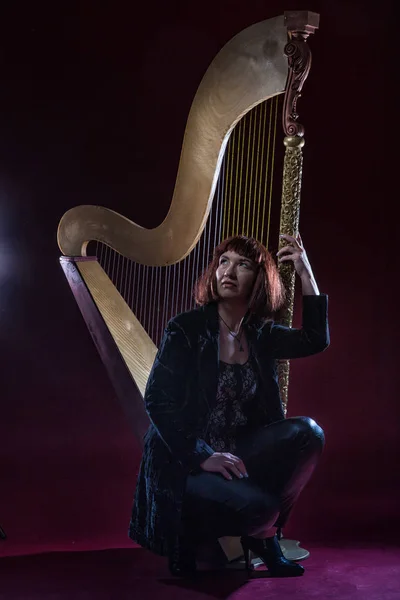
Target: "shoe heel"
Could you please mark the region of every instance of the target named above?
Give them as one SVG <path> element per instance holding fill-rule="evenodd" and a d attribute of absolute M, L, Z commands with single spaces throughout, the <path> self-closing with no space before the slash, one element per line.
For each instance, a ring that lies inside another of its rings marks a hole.
<path fill-rule="evenodd" d="M 251 561 L 251 551 L 247 544 L 244 540 L 241 540 L 241 543 L 243 551 L 245 563 L 245 567 L 248 573 L 252 572 L 253 568 Z"/>

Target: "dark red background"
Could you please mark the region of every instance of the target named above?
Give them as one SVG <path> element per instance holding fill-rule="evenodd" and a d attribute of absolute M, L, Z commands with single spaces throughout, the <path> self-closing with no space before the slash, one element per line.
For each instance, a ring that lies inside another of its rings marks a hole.
<path fill-rule="evenodd" d="M 134 440 L 59 266 L 55 230 L 64 210 L 81 203 L 96 203 L 111 207 L 145 226 L 155 226 L 166 214 L 172 193 L 186 117 L 199 80 L 215 54 L 234 34 L 251 24 L 293 8 L 308 8 L 321 13 L 321 29 L 310 42 L 315 58 L 299 108 L 306 135 L 301 231 L 322 291 L 330 295 L 331 348 L 322 355 L 293 363 L 289 414 L 310 414 L 326 428 L 327 445 L 320 468 L 299 502 L 285 535 L 328 543 L 395 542 L 399 534 L 398 434 L 399 408 L 396 380 L 398 366 L 397 323 L 398 222 L 394 156 L 397 149 L 397 100 L 391 82 L 394 46 L 393 7 L 389 0 L 377 3 L 311 0 L 307 6 L 281 2 L 206 0 L 199 2 L 158 1 L 137 6 L 115 0 L 111 2 L 14 2 L 0 14 L 0 283 L 1 389 L 0 404 L 0 522 L 10 538 L 0 544 L 0 553 L 13 554 L 54 549 L 100 548 L 129 545 L 127 530 L 138 462 Z"/>

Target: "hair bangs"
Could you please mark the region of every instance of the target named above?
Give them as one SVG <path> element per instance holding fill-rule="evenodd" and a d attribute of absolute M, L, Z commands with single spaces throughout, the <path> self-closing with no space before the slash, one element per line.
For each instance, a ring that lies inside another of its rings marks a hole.
<path fill-rule="evenodd" d="M 227 239 L 216 248 L 215 256 L 219 259 L 226 251 L 233 251 L 242 256 L 251 260 L 258 265 L 264 263 L 266 259 L 266 252 L 263 246 L 253 238 L 242 236 L 236 236 Z"/>

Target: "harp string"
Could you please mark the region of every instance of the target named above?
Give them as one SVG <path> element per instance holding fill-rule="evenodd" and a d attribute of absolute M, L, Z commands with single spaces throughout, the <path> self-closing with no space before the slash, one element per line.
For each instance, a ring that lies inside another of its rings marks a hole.
<path fill-rule="evenodd" d="M 224 238 L 228 236 L 228 227 L 227 229 L 228 216 L 231 210 L 231 196 L 229 192 L 231 185 L 231 167 L 230 169 L 231 163 L 230 144 L 228 144 L 225 159 L 226 163 L 226 167 L 225 176 L 228 184 L 224 186 L 225 195 L 224 193 L 224 205 L 223 228 L 223 236 Z"/>
<path fill-rule="evenodd" d="M 275 101 L 273 125 L 273 137 L 271 147 L 272 153 L 271 151 L 270 172 L 269 195 L 268 209 L 267 230 L 267 234 L 265 242 L 266 247 L 268 248 L 270 243 L 271 215 L 272 204 L 273 188 L 273 180 L 275 159 L 276 139 L 277 124 L 278 108 L 278 98 L 276 98 Z M 273 107 L 273 102 L 271 105 L 271 112 Z"/>
<path fill-rule="evenodd" d="M 257 211 L 255 214 L 255 224 L 256 238 L 263 242 L 261 235 L 261 216 L 266 199 L 262 193 L 264 179 L 268 177 L 268 168 L 265 164 L 266 147 L 265 149 L 266 141 L 267 113 L 267 104 L 260 106 L 260 123 L 261 123 L 259 139 L 258 163 L 257 180 L 257 189 L 255 193 L 257 200 Z"/>
<path fill-rule="evenodd" d="M 232 228 L 230 223 L 234 221 L 233 220 L 234 208 L 237 200 L 236 193 L 236 179 L 237 171 L 234 167 L 235 161 L 235 153 L 236 137 L 236 127 L 231 134 L 231 142 L 228 148 L 229 158 L 229 201 L 229 207 L 227 211 L 226 222 L 226 231 L 228 236 Z"/>
<path fill-rule="evenodd" d="M 153 339 L 159 330 L 160 324 L 160 317 L 161 309 L 160 311 L 161 291 L 162 288 L 161 283 L 161 278 L 162 272 L 161 267 L 157 267 L 157 273 L 156 284 L 158 284 L 158 288 L 157 286 L 158 291 L 157 304 L 156 308 L 157 312 L 157 321 L 154 334 L 153 335 Z"/>
<path fill-rule="evenodd" d="M 245 226 L 246 235 L 251 236 L 252 232 L 250 229 L 250 221 L 253 205 L 252 201 L 254 197 L 253 192 L 253 184 L 254 164 L 255 144 L 256 136 L 257 112 L 257 107 L 253 110 L 254 116 L 253 120 L 252 127 L 250 127 L 250 133 L 249 146 L 251 147 L 250 156 L 251 154 L 250 163 L 250 172 L 249 181 L 248 198 L 248 202 L 246 220 L 246 228 Z"/>
<path fill-rule="evenodd" d="M 261 126 L 259 126 L 257 132 L 255 132 L 255 137 L 257 133 L 256 158 L 254 181 L 254 187 L 253 198 L 255 202 L 255 206 L 252 211 L 252 218 L 251 235 L 256 238 L 258 238 L 258 231 L 256 227 L 256 215 L 259 210 L 259 205 L 260 201 L 257 193 L 259 185 L 259 165 L 261 149 Z M 261 122 L 261 110 L 262 106 L 258 106 L 256 110 L 257 110 L 257 122 Z"/>
<path fill-rule="evenodd" d="M 244 166 L 245 148 L 246 128 L 247 120 L 242 119 L 242 136 L 240 144 L 240 157 L 239 178 L 239 182 L 238 203 L 242 202 L 241 201 L 243 191 L 243 180 Z M 238 235 L 240 231 L 240 210 L 238 205 L 236 224 L 235 228 L 232 233 L 234 235 Z"/>
<path fill-rule="evenodd" d="M 246 144 L 246 169 L 245 180 L 244 201 L 242 219 L 242 231 L 238 232 L 246 235 L 246 227 L 245 223 L 246 221 L 247 205 L 250 200 L 248 196 L 249 171 L 250 162 L 249 141 L 249 133 L 251 130 L 253 118 L 253 111 L 251 111 L 248 126 Z"/>
<path fill-rule="evenodd" d="M 236 235 L 238 231 L 238 224 L 240 216 L 239 214 L 240 200 L 241 189 L 242 175 L 241 163 L 243 163 L 243 159 L 244 145 L 243 141 L 245 124 L 245 120 L 243 118 L 238 125 L 238 133 L 237 150 L 236 154 L 237 158 L 236 165 L 235 198 L 235 208 L 233 216 L 232 224 L 231 235 Z"/>

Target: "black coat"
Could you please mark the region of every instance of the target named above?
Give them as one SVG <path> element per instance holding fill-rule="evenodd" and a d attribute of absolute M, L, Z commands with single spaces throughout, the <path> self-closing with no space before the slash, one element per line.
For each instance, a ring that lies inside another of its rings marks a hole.
<path fill-rule="evenodd" d="M 144 398 L 146 409 L 152 422 L 144 438 L 145 444 L 136 489 L 133 511 L 128 534 L 134 541 L 158 554 L 167 555 L 166 539 L 180 531 L 180 515 L 187 476 L 214 452 L 203 439 L 210 413 L 216 401 L 219 363 L 219 322 L 216 302 L 179 315 L 169 322 L 150 374 Z M 276 371 L 276 359 L 288 359 L 308 356 L 323 351 L 329 344 L 329 334 L 327 321 L 327 295 L 315 296 L 303 296 L 303 321 L 301 329 L 288 328 L 253 318 L 246 327 L 246 335 L 254 356 L 261 383 L 257 406 L 254 412 L 254 424 L 258 427 L 283 419 L 284 415 L 280 397 Z"/>

